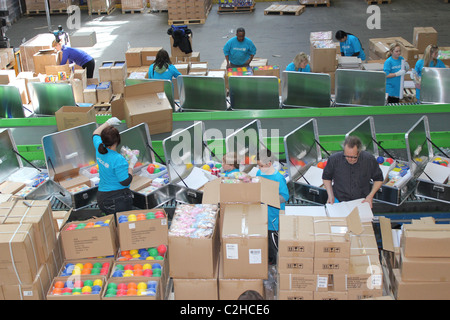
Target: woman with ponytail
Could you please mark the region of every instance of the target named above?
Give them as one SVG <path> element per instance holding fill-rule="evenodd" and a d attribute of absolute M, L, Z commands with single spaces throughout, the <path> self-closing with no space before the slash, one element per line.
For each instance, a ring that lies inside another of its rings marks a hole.
<path fill-rule="evenodd" d="M 387 60 L 385 61 L 383 70 L 386 75 L 386 92 L 388 95 L 388 103 L 397 103 L 399 102 L 401 83 L 401 78 L 406 72 L 409 67 L 405 61 L 404 65 L 406 70 L 402 69 L 402 62 L 404 59 L 401 55 L 401 47 L 399 43 L 394 42 L 390 46 L 389 50 L 387 54 Z"/>
<path fill-rule="evenodd" d="M 423 67 L 438 68 L 446 68 L 445 64 L 437 58 L 439 54 L 439 49 L 437 45 L 428 45 L 424 52 L 423 59 L 418 60 L 416 64 L 413 72 L 415 73 L 414 78 L 416 89 L 416 97 L 419 102 L 420 99 L 420 90 L 422 71 Z"/>
<path fill-rule="evenodd" d="M 360 41 L 357 37 L 350 33 L 340 30 L 338 30 L 335 35 L 335 37 L 340 43 L 340 50 L 342 56 L 355 56 L 359 58 L 363 61 L 367 59 L 364 50 Z"/>
<path fill-rule="evenodd" d="M 129 162 L 116 150 L 121 141 L 119 131 L 114 127 L 122 123 L 118 118 L 112 117 L 96 129 L 93 133 L 93 143 L 96 150 L 96 158 L 99 170 L 99 174 L 100 180 L 97 195 L 97 202 L 100 209 L 105 215 L 114 214 L 117 212 L 127 211 L 132 210 L 133 196 L 129 188 L 132 178 L 133 168 L 137 161 L 135 155 Z"/>

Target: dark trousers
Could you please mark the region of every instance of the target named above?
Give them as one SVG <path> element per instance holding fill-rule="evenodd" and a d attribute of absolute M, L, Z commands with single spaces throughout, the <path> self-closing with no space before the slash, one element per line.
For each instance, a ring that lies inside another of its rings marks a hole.
<path fill-rule="evenodd" d="M 386 102 L 391 103 L 399 103 L 399 100 L 401 100 L 397 97 L 388 96 L 388 101 Z"/>
<path fill-rule="evenodd" d="M 108 192 L 104 192 L 98 191 L 97 196 L 97 201 L 99 208 L 105 215 L 110 215 L 114 213 L 115 217 L 117 212 L 129 211 L 132 210 L 133 200 L 133 196 L 132 192 L 128 189 L 124 189 L 115 191 Z"/>
<path fill-rule="evenodd" d="M 269 264 L 276 264 L 277 260 L 278 248 L 278 231 L 276 231 L 268 230 L 268 258 Z"/>
<path fill-rule="evenodd" d="M 95 60 L 93 59 L 83 65 L 82 68 L 85 69 L 86 69 L 87 77 L 88 78 L 93 78 L 94 71 L 95 67 Z"/>

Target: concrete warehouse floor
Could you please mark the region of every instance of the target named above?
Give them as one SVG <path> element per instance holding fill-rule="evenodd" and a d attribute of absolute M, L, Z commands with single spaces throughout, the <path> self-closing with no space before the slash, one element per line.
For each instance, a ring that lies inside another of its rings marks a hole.
<path fill-rule="evenodd" d="M 305 12 L 298 16 L 286 15 L 264 15 L 264 9 L 273 4 L 299 4 L 295 1 L 269 2 L 257 2 L 253 13 L 234 13 L 218 14 L 218 4 L 214 4 L 204 24 L 193 24 L 189 26 L 193 33 L 193 50 L 200 52 L 201 61 L 207 61 L 210 68 L 219 68 L 224 59 L 222 49 L 227 40 L 234 35 L 236 28 L 243 26 L 246 30 L 246 34 L 255 44 L 257 48 L 256 56 L 269 59 L 269 64 L 278 65 L 283 69 L 290 63 L 296 54 L 301 51 L 309 52 L 309 32 L 320 31 L 333 31 L 333 34 L 340 29 L 354 34 L 360 38 L 367 56 L 369 55 L 369 38 L 400 36 L 413 43 L 413 28 L 417 26 L 434 27 L 438 33 L 438 45 L 443 46 L 450 46 L 450 3 L 444 3 L 444 0 L 392 0 L 390 4 L 385 3 L 377 5 L 380 9 L 380 29 L 369 30 L 367 26 L 367 21 L 373 13 L 367 13 L 368 5 L 365 0 L 331 0 L 331 6 L 306 7 Z M 98 76 L 98 67 L 104 60 L 124 60 L 128 44 L 132 47 L 153 46 L 162 46 L 169 51 L 168 20 L 168 12 L 123 14 L 119 8 L 109 15 L 89 15 L 86 9 L 81 11 L 81 30 L 96 30 L 97 44 L 90 48 L 85 48 L 97 61 L 96 71 L 94 76 Z M 10 40 L 11 46 L 18 47 L 22 41 L 30 39 L 37 34 L 49 32 L 49 27 L 46 15 L 25 15 L 5 31 Z M 50 30 L 56 30 L 59 24 L 71 35 L 76 29 L 70 30 L 67 23 L 68 18 L 67 14 L 51 14 L 50 19 Z"/>

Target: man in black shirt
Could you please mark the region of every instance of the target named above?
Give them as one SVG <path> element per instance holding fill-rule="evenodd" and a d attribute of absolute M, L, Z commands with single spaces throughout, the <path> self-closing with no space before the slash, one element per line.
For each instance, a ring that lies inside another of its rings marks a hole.
<path fill-rule="evenodd" d="M 383 176 L 375 157 L 368 152 L 362 150 L 362 144 L 360 138 L 353 136 L 348 136 L 344 142 L 344 151 L 333 154 L 329 157 L 322 176 L 323 182 L 328 194 L 328 198 L 327 203 L 331 204 L 335 202 L 335 198 L 339 201 L 349 201 L 364 197 L 364 202 L 368 202 L 372 208 L 373 197 L 383 184 Z M 369 182 L 373 181 L 372 188 Z"/>

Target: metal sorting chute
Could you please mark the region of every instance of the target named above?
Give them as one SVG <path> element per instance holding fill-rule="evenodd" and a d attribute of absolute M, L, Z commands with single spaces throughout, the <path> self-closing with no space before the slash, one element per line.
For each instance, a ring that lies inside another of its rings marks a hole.
<path fill-rule="evenodd" d="M 203 122 L 200 121 L 195 123 L 187 128 L 180 130 L 176 130 L 173 135 L 163 140 L 163 146 L 170 182 L 183 187 L 194 189 L 198 189 L 208 181 L 217 178 L 206 172 L 200 168 L 211 158 L 204 140 L 204 135 L 205 131 Z"/>
<path fill-rule="evenodd" d="M 296 129 L 289 133 L 284 138 L 284 143 L 286 160 L 290 179 L 294 186 L 294 194 L 295 198 L 300 199 L 307 202 L 311 202 L 317 204 L 326 204 L 328 197 L 326 189 L 322 187 L 322 169 L 315 166 L 322 160 L 322 154 L 320 145 L 317 125 L 317 121 L 313 118 L 308 121 Z"/>
<path fill-rule="evenodd" d="M 25 116 L 22 102 L 19 90 L 16 86 L 6 85 L 0 85 L 0 118 L 24 118 Z"/>
<path fill-rule="evenodd" d="M 330 75 L 326 74 L 303 72 L 283 71 L 282 76 L 282 103 L 283 107 L 330 107 L 331 99 L 331 82 Z"/>
<path fill-rule="evenodd" d="M 417 196 L 446 203 L 450 203 L 450 186 L 449 182 L 450 174 L 450 167 L 440 165 L 443 159 L 450 163 L 448 155 L 442 152 L 446 156 L 437 156 L 434 154 L 433 145 L 430 135 L 429 125 L 427 116 L 423 116 L 405 136 L 408 159 L 416 168 L 414 174 L 418 181 L 415 193 Z"/>
<path fill-rule="evenodd" d="M 267 109 L 280 109 L 279 88 L 279 79 L 274 76 L 231 76 L 228 78 L 230 101 L 231 107 L 233 110 L 260 109 L 264 110 Z"/>
<path fill-rule="evenodd" d="M 446 68 L 426 68 L 428 67 L 422 69 L 421 85 L 420 94 L 420 103 L 450 103 L 450 90 L 447 88 L 450 88 L 450 69 Z"/>
<path fill-rule="evenodd" d="M 223 111 L 227 110 L 226 93 L 225 81 L 224 77 L 194 76 L 182 75 L 177 77 L 177 81 L 179 93 L 180 106 L 182 110 L 215 111 Z"/>
<path fill-rule="evenodd" d="M 389 179 L 389 175 L 394 169 L 411 167 L 407 161 L 392 157 L 388 150 L 383 148 L 380 142 L 377 141 L 375 127 L 373 118 L 369 116 L 346 134 L 346 136 L 357 136 L 362 141 L 362 149 L 372 154 L 376 159 L 382 154 L 386 154 L 386 157 L 391 158 L 395 161 L 388 166 L 380 165 L 382 171 L 385 178 L 383 184 L 379 190 L 374 196 L 374 200 L 396 206 L 400 206 L 414 190 L 416 184 L 412 175 L 407 174 L 395 183 Z"/>
<path fill-rule="evenodd" d="M 164 167 L 161 160 L 155 161 L 155 153 L 154 155 L 152 144 L 148 126 L 145 122 L 138 125 L 120 132 L 121 142 L 118 148 L 118 152 L 124 146 L 125 146 L 132 150 L 139 150 L 138 162 L 144 164 L 144 166 L 138 167 L 134 171 L 144 172 L 144 176 L 150 178 L 158 177 L 159 175 L 156 174 L 152 176 L 146 173 L 146 165 L 157 162 L 163 169 Z M 133 204 L 137 207 L 142 209 L 153 208 L 149 206 L 149 202 L 154 202 L 152 194 L 158 190 L 144 194 L 140 192 L 131 190 L 134 195 Z M 163 170 L 160 175 L 164 174 L 167 171 Z"/>
<path fill-rule="evenodd" d="M 63 106 L 76 106 L 76 104 L 71 84 L 61 83 L 52 83 L 32 82 L 28 82 L 28 88 L 30 93 L 30 97 L 34 110 L 35 114 L 49 115 L 53 115 Z"/>
<path fill-rule="evenodd" d="M 72 193 L 60 185 L 59 174 L 63 172 L 67 172 L 71 170 L 82 175 L 82 170 L 88 170 L 89 166 L 95 165 L 96 161 L 96 153 L 91 136 L 97 127 L 95 123 L 88 123 L 88 124 L 47 135 L 42 137 L 42 142 L 48 173 L 50 179 L 42 184 L 37 190 L 30 193 L 27 199 L 42 199 L 41 196 L 48 198 L 53 196 L 69 207 L 71 207 L 75 210 L 87 207 L 97 203 L 97 197 L 98 186 L 90 187 L 87 189 Z M 42 193 L 42 187 L 46 192 Z M 77 168 L 81 168 L 78 172 Z M 55 174 L 57 179 L 55 181 Z"/>
<path fill-rule="evenodd" d="M 337 69 L 335 76 L 335 103 L 339 106 L 376 106 L 385 105 L 386 76 L 384 72 L 380 71 L 352 70 L 341 69 Z"/>
<path fill-rule="evenodd" d="M 127 78 L 126 80 L 125 78 L 125 85 L 128 86 L 134 85 L 146 82 L 163 81 L 164 83 L 164 90 L 165 94 L 171 105 L 173 110 L 175 110 L 175 106 L 174 91 L 172 83 L 170 80 L 150 79 L 131 79 Z"/>
<path fill-rule="evenodd" d="M 29 167 L 24 167 L 22 160 L 17 152 L 17 148 L 10 129 L 4 129 L 0 131 L 0 183 L 1 183 L 7 180 L 21 182 L 28 180 L 39 174 L 39 170 Z"/>
<path fill-rule="evenodd" d="M 261 127 L 260 120 L 256 119 L 243 127 L 236 130 L 225 138 L 225 149 L 227 154 L 233 152 L 236 154 L 238 162 L 241 166 L 240 171 L 249 172 L 256 164 L 256 157 L 259 150 L 266 147 L 263 142 L 263 138 L 261 132 Z"/>

